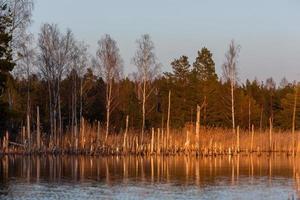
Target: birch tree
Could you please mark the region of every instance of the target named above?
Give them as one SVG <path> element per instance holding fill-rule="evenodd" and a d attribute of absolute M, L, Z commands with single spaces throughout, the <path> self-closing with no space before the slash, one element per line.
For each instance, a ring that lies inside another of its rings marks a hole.
<path fill-rule="evenodd" d="M 145 128 L 146 110 L 146 103 L 148 98 L 152 92 L 151 87 L 150 89 L 151 83 L 151 82 L 155 77 L 159 69 L 159 64 L 157 63 L 157 59 L 154 50 L 154 44 L 149 35 L 145 34 L 141 36 L 141 38 L 136 41 L 137 45 L 137 49 L 135 54 L 132 60 L 138 70 L 138 77 L 141 83 L 142 87 L 142 130 L 141 135 L 142 133 L 141 141 L 143 141 L 144 132 Z"/>
<path fill-rule="evenodd" d="M 35 54 L 35 50 L 33 46 L 31 44 L 33 41 L 33 37 L 28 36 L 26 39 L 20 46 L 18 54 L 20 59 L 19 59 L 17 63 L 19 73 L 18 73 L 20 78 L 22 75 L 26 80 L 27 78 L 27 114 L 29 114 L 30 108 L 30 76 L 34 71 L 35 59 L 36 61 Z"/>
<path fill-rule="evenodd" d="M 38 60 L 38 65 L 43 77 L 47 83 L 48 87 L 49 101 L 50 127 L 51 135 L 54 140 L 56 146 L 57 144 L 58 137 L 57 132 L 60 138 L 62 131 L 62 127 L 60 105 L 60 84 L 63 77 L 70 62 L 71 46 L 73 39 L 72 33 L 68 30 L 66 34 L 62 34 L 58 28 L 56 24 L 44 24 L 41 29 L 39 36 L 38 45 L 39 49 Z"/>
<path fill-rule="evenodd" d="M 232 130 L 234 134 L 235 132 L 235 126 L 236 128 L 235 119 L 235 107 L 234 90 L 236 86 L 237 78 L 237 66 L 238 58 L 240 50 L 240 46 L 236 44 L 235 43 L 233 39 L 229 45 L 229 48 L 226 54 L 225 55 L 225 61 L 222 67 L 223 71 L 223 75 L 225 79 L 225 80 L 230 82 L 231 100 L 231 110 L 232 126 Z"/>
<path fill-rule="evenodd" d="M 70 73 L 72 79 L 72 83 L 71 104 L 71 108 L 72 112 L 71 119 L 72 132 L 76 139 L 77 137 L 77 132 L 78 118 L 77 120 L 78 112 L 78 103 L 77 97 L 79 92 L 79 119 L 83 118 L 82 117 L 82 108 L 83 84 L 83 75 L 88 64 L 88 62 L 87 45 L 82 42 L 73 41 L 72 47 L 70 47 L 71 49 L 70 68 L 71 72 Z M 78 83 L 78 78 L 80 83 L 79 87 L 79 89 L 77 85 Z"/>
<path fill-rule="evenodd" d="M 121 76 L 123 70 L 122 65 L 122 61 L 116 41 L 109 36 L 111 35 L 105 34 L 98 42 L 98 49 L 96 53 L 97 58 L 96 62 L 96 66 L 97 66 L 102 75 L 105 80 L 106 86 L 106 130 L 105 141 L 106 141 L 109 133 L 110 125 L 110 117 L 111 113 L 115 108 L 117 104 L 115 83 Z"/>
<path fill-rule="evenodd" d="M 26 40 L 19 44 L 18 56 L 19 58 L 17 62 L 17 71 L 20 73 L 18 77 L 21 77 L 21 73 L 27 82 L 27 89 L 26 118 L 26 122 L 28 138 L 28 143 L 30 138 L 31 114 L 31 103 L 30 90 L 31 88 L 30 77 L 34 70 L 33 71 L 33 67 L 35 64 L 35 51 L 33 46 L 31 45 L 33 41 L 33 37 L 31 35 L 27 35 Z"/>

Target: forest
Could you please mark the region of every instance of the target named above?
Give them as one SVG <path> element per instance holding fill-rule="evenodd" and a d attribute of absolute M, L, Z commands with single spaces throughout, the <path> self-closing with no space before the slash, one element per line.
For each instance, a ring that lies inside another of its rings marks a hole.
<path fill-rule="evenodd" d="M 31 23 L 31 14 L 33 7 L 33 2 L 29 0 L 17 1 L 0 0 L 0 134 L 1 139 L 7 132 L 12 139 L 17 138 L 24 132 L 35 132 L 38 126 L 42 136 L 48 138 L 56 138 L 70 132 L 75 134 L 80 131 L 82 123 L 95 124 L 102 130 L 106 138 L 112 134 L 121 134 L 128 128 L 137 132 L 142 136 L 150 134 L 153 128 L 180 130 L 197 122 L 202 130 L 217 128 L 236 131 L 237 127 L 245 131 L 251 131 L 252 126 L 261 132 L 269 128 L 271 123 L 275 130 L 290 131 L 299 128 L 299 119 L 298 85 L 296 81 L 290 82 L 284 77 L 278 85 L 271 76 L 266 80 L 250 80 L 240 81 L 238 72 L 244 70 L 239 67 L 239 55 L 243 53 L 241 46 L 233 40 L 228 42 L 228 50 L 224 54 L 224 62 L 222 66 L 216 66 L 214 61 L 213 54 L 208 47 L 199 47 L 196 58 L 190 58 L 184 55 L 170 61 L 171 71 L 162 72 L 165 67 L 161 65 L 155 50 L 155 43 L 149 34 L 142 34 L 136 41 L 136 49 L 129 66 L 135 69 L 134 73 L 124 75 L 124 65 L 118 43 L 108 34 L 99 37 L 97 52 L 91 52 L 85 42 L 76 39 L 76 34 L 69 29 L 61 30 L 57 24 L 46 23 L 42 25 L 39 33 L 36 39 L 28 30 Z M 222 74 L 216 74 L 216 67 L 222 68 Z"/>

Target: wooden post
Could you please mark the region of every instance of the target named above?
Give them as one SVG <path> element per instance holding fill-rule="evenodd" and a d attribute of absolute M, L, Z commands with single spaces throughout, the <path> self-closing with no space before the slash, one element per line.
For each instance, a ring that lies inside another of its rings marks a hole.
<path fill-rule="evenodd" d="M 269 130 L 269 150 L 271 153 L 272 149 L 272 119 L 270 116 L 269 121 L 269 127 L 270 125 Z"/>
<path fill-rule="evenodd" d="M 123 147 L 124 151 L 126 151 L 127 145 L 126 146 L 127 142 L 127 137 L 128 129 L 129 119 L 129 115 L 127 115 L 126 118 L 126 126 L 124 136 Z"/>
<path fill-rule="evenodd" d="M 239 130 L 239 126 L 237 126 L 237 136 L 236 134 L 237 138 L 237 152 L 241 151 L 240 150 L 240 143 Z"/>
<path fill-rule="evenodd" d="M 253 152 L 253 147 L 254 133 L 254 126 L 252 123 L 251 137 L 251 152 Z"/>
<path fill-rule="evenodd" d="M 197 105 L 197 112 L 196 127 L 196 145 L 197 149 L 199 149 L 199 145 L 200 135 L 199 136 L 200 132 L 200 113 L 201 109 L 199 105 Z"/>
<path fill-rule="evenodd" d="M 151 142 L 151 154 L 155 153 L 154 152 L 154 128 L 152 128 Z"/>
<path fill-rule="evenodd" d="M 40 144 L 40 119 L 39 110 L 39 106 L 37 106 L 37 148 L 39 151 L 41 147 Z"/>
<path fill-rule="evenodd" d="M 168 101 L 168 108 L 167 123 L 167 142 L 166 140 L 167 144 L 168 145 L 170 133 L 170 112 L 171 104 L 170 106 L 171 102 L 171 90 L 169 90 Z"/>

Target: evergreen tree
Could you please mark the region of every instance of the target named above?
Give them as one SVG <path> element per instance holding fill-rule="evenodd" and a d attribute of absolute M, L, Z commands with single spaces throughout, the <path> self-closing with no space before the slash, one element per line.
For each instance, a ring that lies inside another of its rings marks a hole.
<path fill-rule="evenodd" d="M 171 64 L 173 72 L 174 73 L 166 73 L 166 75 L 175 80 L 184 84 L 186 84 L 188 75 L 189 75 L 190 71 L 190 65 L 187 56 L 184 55 L 179 58 L 180 59 L 175 59 Z"/>
<path fill-rule="evenodd" d="M 170 82 L 170 89 L 172 93 L 171 102 L 171 114 L 172 116 L 171 121 L 175 126 L 180 127 L 182 127 L 190 118 L 191 114 L 190 95 L 191 87 L 189 87 L 190 81 L 189 82 L 190 76 L 190 65 L 187 56 L 183 55 L 179 59 L 175 59 L 171 64 L 173 71 L 172 73 L 165 73 L 165 74 L 168 79 L 169 84 Z"/>
<path fill-rule="evenodd" d="M 198 57 L 197 55 L 196 60 L 193 64 L 193 71 L 196 75 L 199 80 L 206 81 L 212 80 L 216 81 L 218 77 L 215 71 L 215 64 L 212 58 L 212 53 L 205 47 L 200 50 L 202 51 L 198 51 Z"/>
<path fill-rule="evenodd" d="M 7 128 L 5 126 L 9 117 L 9 113 L 8 104 L 3 98 L 7 84 L 8 79 L 11 75 L 10 76 L 10 71 L 14 68 L 15 64 L 12 59 L 12 50 L 10 46 L 12 39 L 12 37 L 9 31 L 10 28 L 12 24 L 12 20 L 10 12 L 11 11 L 7 9 L 7 7 L 6 3 L 0 7 L 0 120 L 0 133 L 1 133 L 3 129 Z"/>
<path fill-rule="evenodd" d="M 193 73 L 195 92 L 198 95 L 194 98 L 198 99 L 197 104 L 203 105 L 203 111 L 202 120 L 204 125 L 206 125 L 208 121 L 210 125 L 215 125 L 216 119 L 214 121 L 213 117 L 217 111 L 215 108 L 217 108 L 216 104 L 218 104 L 217 99 L 217 88 L 217 84 L 218 77 L 215 71 L 215 64 L 212 57 L 212 53 L 208 49 L 204 47 L 199 51 L 195 61 L 193 64 Z"/>

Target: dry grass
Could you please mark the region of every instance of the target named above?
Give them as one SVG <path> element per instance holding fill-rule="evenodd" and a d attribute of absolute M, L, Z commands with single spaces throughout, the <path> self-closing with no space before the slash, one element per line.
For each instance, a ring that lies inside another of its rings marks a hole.
<path fill-rule="evenodd" d="M 254 132 L 253 139 L 253 147 L 251 152 L 251 142 L 252 136 L 251 132 L 245 131 L 240 131 L 239 136 L 239 147 L 238 149 L 237 134 L 233 133 L 231 129 L 223 129 L 219 128 L 209 129 L 201 129 L 199 140 L 197 140 L 194 127 L 185 128 L 181 130 L 171 130 L 169 139 L 166 136 L 166 130 L 154 129 L 153 138 L 151 131 L 146 133 L 143 141 L 141 141 L 141 136 L 140 131 L 134 130 L 129 130 L 124 144 L 124 132 L 110 134 L 105 142 L 105 130 L 101 129 L 97 139 L 97 125 L 85 124 L 83 129 L 78 130 L 78 144 L 76 149 L 76 141 L 74 135 L 70 132 L 65 133 L 56 145 L 54 141 L 49 138 L 43 137 L 41 149 L 37 149 L 34 144 L 31 148 L 30 152 L 57 153 L 92 154 L 114 155 L 115 154 L 143 154 L 141 155 L 158 154 L 172 155 L 179 154 L 202 155 L 218 155 L 244 153 L 259 152 L 285 152 L 289 154 L 293 153 L 292 136 L 292 132 L 275 131 L 272 134 L 272 141 L 270 146 L 269 132 Z M 7 149 L 1 141 L 1 151 L 5 153 L 28 153 L 28 147 L 24 147 L 11 145 Z M 295 138 L 295 153 L 300 151 L 300 145 L 298 145 L 298 134 L 296 131 Z M 31 138 L 35 138 L 34 132 Z M 31 143 L 36 144 L 36 140 Z M 151 145 L 153 140 L 153 148 Z"/>

